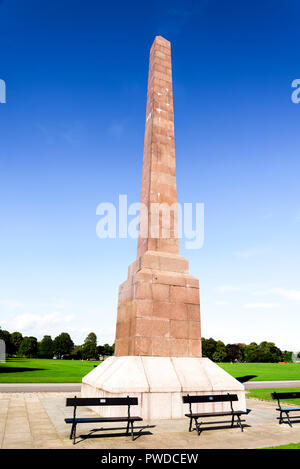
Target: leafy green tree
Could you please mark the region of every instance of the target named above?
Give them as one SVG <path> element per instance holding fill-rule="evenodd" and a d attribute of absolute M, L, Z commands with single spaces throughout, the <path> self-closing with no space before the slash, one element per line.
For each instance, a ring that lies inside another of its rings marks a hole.
<path fill-rule="evenodd" d="M 50 335 L 45 335 L 42 340 L 38 343 L 38 355 L 39 357 L 48 358 L 53 358 L 54 353 L 53 346 L 53 341 Z"/>
<path fill-rule="evenodd" d="M 95 358 L 97 355 L 97 337 L 95 333 L 92 332 L 88 334 L 82 347 L 82 356 L 84 359 Z"/>
<path fill-rule="evenodd" d="M 283 355 L 281 351 L 275 344 L 271 342 L 263 341 L 259 345 L 253 342 L 244 348 L 244 359 L 246 362 L 259 363 L 275 363 L 280 361 L 283 359 Z"/>
<path fill-rule="evenodd" d="M 297 354 L 297 358 L 300 358 L 300 350 Z"/>
<path fill-rule="evenodd" d="M 274 363 L 278 362 L 282 360 L 282 353 L 280 349 L 276 347 L 274 343 L 265 341 L 264 341 L 259 344 L 257 352 L 258 354 L 257 361 L 267 363 Z"/>
<path fill-rule="evenodd" d="M 74 359 L 81 359 L 83 358 L 82 353 L 82 347 L 84 346 L 79 345 L 75 345 L 71 353 L 71 357 Z"/>
<path fill-rule="evenodd" d="M 286 351 L 282 352 L 282 360 L 285 362 L 292 362 L 293 360 L 293 352 L 291 351 Z M 299 359 L 300 357 L 300 351 L 297 356 Z"/>
<path fill-rule="evenodd" d="M 10 340 L 12 348 L 12 352 L 13 354 L 17 354 L 23 338 L 22 334 L 19 332 L 13 332 L 10 337 Z"/>
<path fill-rule="evenodd" d="M 208 339 L 202 338 L 202 355 L 212 360 L 213 359 L 213 355 L 216 350 L 216 348 L 217 342 L 213 339 L 212 338 Z"/>
<path fill-rule="evenodd" d="M 253 342 L 244 347 L 244 360 L 247 362 L 257 362 L 258 354 L 258 345 L 254 342 Z"/>
<path fill-rule="evenodd" d="M 226 350 L 225 344 L 221 341 L 217 341 L 216 346 L 215 352 L 213 354 L 213 358 L 212 356 L 213 361 L 217 362 L 221 362 L 225 361 L 227 355 Z"/>
<path fill-rule="evenodd" d="M 64 355 L 70 355 L 74 347 L 74 344 L 69 334 L 65 332 L 63 332 L 54 339 L 53 344 L 53 348 L 54 354 L 58 355 L 60 357 Z"/>
<path fill-rule="evenodd" d="M 32 358 L 37 356 L 37 339 L 34 337 L 24 337 L 20 345 L 18 353 L 22 356 L 24 356 L 28 358 Z"/>
<path fill-rule="evenodd" d="M 238 344 L 230 344 L 226 345 L 226 361 L 232 362 L 237 361 L 239 362 L 242 361 L 243 355 L 241 348 Z"/>
<path fill-rule="evenodd" d="M 103 355 L 106 356 L 110 356 L 114 354 L 114 343 L 111 347 L 109 344 L 104 344 L 103 349 Z"/>

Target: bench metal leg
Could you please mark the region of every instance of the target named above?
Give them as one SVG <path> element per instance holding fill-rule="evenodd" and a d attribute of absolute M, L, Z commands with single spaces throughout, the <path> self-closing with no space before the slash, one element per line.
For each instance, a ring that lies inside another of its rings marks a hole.
<path fill-rule="evenodd" d="M 76 430 L 76 425 L 73 421 L 71 428 L 70 437 L 71 440 L 73 437 L 73 435 Z"/>
<path fill-rule="evenodd" d="M 126 432 L 127 436 L 129 432 L 129 429 L 130 421 L 128 420 Z"/>
<path fill-rule="evenodd" d="M 196 430 L 199 436 L 201 432 L 200 428 L 201 424 L 201 421 L 200 424 L 198 423 L 197 418 L 193 417 L 190 418 L 189 428 L 189 432 L 193 432 L 192 425 L 194 419 L 195 423 Z"/>
<path fill-rule="evenodd" d="M 76 425 L 78 424 L 74 423 L 73 422 L 72 427 L 70 439 L 72 439 L 73 436 L 73 444 L 75 444 L 76 434 Z"/>
<path fill-rule="evenodd" d="M 242 433 L 243 431 L 243 426 L 239 415 L 237 415 L 238 424 L 241 429 Z"/>
<path fill-rule="evenodd" d="M 234 425 L 234 415 L 232 415 L 231 426 L 232 428 Z"/>
<path fill-rule="evenodd" d="M 195 423 L 198 436 L 199 436 L 201 432 L 200 428 L 201 424 L 201 421 L 199 424 L 197 418 L 193 419 L 195 420 Z"/>
<path fill-rule="evenodd" d="M 292 426 L 289 416 L 289 411 L 287 411 L 286 414 L 288 422 L 290 426 L 291 428 Z"/>
<path fill-rule="evenodd" d="M 289 411 L 280 411 L 279 421 L 279 425 L 280 424 L 286 423 L 283 416 L 283 412 L 285 414 L 288 422 L 287 422 L 291 428 L 292 426 L 289 416 Z"/>
<path fill-rule="evenodd" d="M 131 421 L 131 432 L 132 440 L 134 440 L 133 425 L 133 421 Z"/>

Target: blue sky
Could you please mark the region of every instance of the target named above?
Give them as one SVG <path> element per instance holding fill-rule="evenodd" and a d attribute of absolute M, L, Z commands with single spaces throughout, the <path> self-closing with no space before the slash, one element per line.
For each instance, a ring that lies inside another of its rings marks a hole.
<path fill-rule="evenodd" d="M 172 51 L 178 202 L 203 202 L 205 206 L 205 240 L 202 250 L 186 250 L 182 239 L 180 253 L 189 259 L 191 273 L 200 279 L 203 336 L 222 339 L 226 342 L 274 341 L 282 348 L 300 351 L 300 320 L 299 253 L 300 211 L 299 194 L 300 106 L 291 102 L 292 80 L 300 78 L 299 25 L 300 4 L 295 1 L 221 1 L 107 2 L 70 0 L 41 2 L 36 0 L 0 0 L 0 78 L 6 81 L 7 102 L 0 105 L 0 326 L 37 336 L 69 331 L 75 342 L 80 343 L 90 331 L 96 332 L 100 343 L 114 341 L 118 286 L 127 277 L 127 267 L 136 258 L 136 241 L 132 239 L 102 240 L 96 236 L 96 208 L 101 201 L 117 203 L 119 194 L 127 194 L 129 203 L 139 201 L 141 176 L 149 50 L 155 35 L 161 35 L 171 41 Z"/>

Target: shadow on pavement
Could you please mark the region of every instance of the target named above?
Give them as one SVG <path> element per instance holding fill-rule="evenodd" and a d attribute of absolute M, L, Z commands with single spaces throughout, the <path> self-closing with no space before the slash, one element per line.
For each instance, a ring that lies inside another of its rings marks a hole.
<path fill-rule="evenodd" d="M 131 438 L 131 433 L 127 434 L 126 432 L 118 433 L 105 433 L 101 435 L 102 434 L 93 434 L 96 432 L 103 431 L 105 432 L 115 430 L 125 430 L 124 426 L 119 428 L 100 428 L 91 430 L 88 434 L 84 435 L 80 435 L 78 436 L 82 439 L 74 443 L 76 444 L 90 438 L 102 438 L 121 437 L 126 436 L 127 438 Z M 153 434 L 149 431 L 143 431 L 143 430 L 151 428 L 155 428 L 155 425 L 146 425 L 148 426 L 138 427 L 134 427 L 134 441 L 143 435 L 151 435 Z M 136 431 L 137 429 L 141 430 L 137 433 Z"/>
<path fill-rule="evenodd" d="M 229 428 L 234 429 L 240 429 L 239 425 L 235 424 L 236 425 L 231 426 L 231 422 L 225 421 L 215 421 L 213 426 L 206 426 L 207 424 L 204 422 L 202 422 L 200 429 L 201 435 L 202 431 L 220 430 L 229 429 Z M 243 423 L 243 428 L 251 428 L 251 425 Z M 194 431 L 195 430 L 196 432 L 196 428 L 191 429 Z M 218 424 L 218 426 L 214 426 L 216 424 Z M 219 425 L 221 424 L 227 424 L 225 425 Z M 245 422 L 243 419 L 242 422 Z M 204 425 L 203 427 L 201 426 Z"/>

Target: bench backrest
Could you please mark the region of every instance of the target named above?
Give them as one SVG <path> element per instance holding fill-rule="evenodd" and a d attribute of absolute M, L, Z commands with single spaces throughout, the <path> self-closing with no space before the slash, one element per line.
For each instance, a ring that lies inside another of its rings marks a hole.
<path fill-rule="evenodd" d="M 86 398 L 77 398 L 76 396 L 73 398 L 66 398 L 66 406 L 120 406 L 124 405 L 125 406 L 138 405 L 138 397 L 108 397 Z"/>
<path fill-rule="evenodd" d="M 184 403 L 200 403 L 227 402 L 238 401 L 238 396 L 235 394 L 225 394 L 221 395 L 197 395 L 189 396 L 191 395 L 182 396 L 183 402 Z"/>
<path fill-rule="evenodd" d="M 272 398 L 278 400 L 283 399 L 296 398 L 300 398 L 300 392 L 285 392 L 279 393 L 275 392 L 271 394 Z"/>

